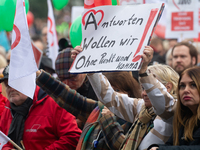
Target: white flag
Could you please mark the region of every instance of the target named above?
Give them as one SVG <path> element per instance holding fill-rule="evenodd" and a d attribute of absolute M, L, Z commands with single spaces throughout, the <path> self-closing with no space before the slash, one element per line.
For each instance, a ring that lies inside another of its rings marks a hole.
<path fill-rule="evenodd" d="M 48 28 L 47 37 L 48 45 L 49 53 L 48 57 L 52 59 L 52 66 L 54 70 L 55 68 L 55 61 L 57 57 L 58 53 L 58 48 L 59 50 L 57 36 L 56 31 L 56 27 L 54 18 L 52 5 L 50 0 L 47 0 L 48 6 L 48 24 L 47 22 Z"/>
<path fill-rule="evenodd" d="M 9 141 L 10 141 L 10 138 L 3 133 L 4 132 L 0 131 L 0 150 L 1 150 L 4 145 Z"/>
<path fill-rule="evenodd" d="M 14 22 L 12 36 L 11 55 L 9 73 L 9 77 L 8 84 L 13 88 L 17 90 L 27 96 L 33 99 L 34 91 L 35 93 L 36 84 L 35 82 L 36 76 L 35 72 L 38 70 L 37 67 L 35 60 L 31 43 L 30 35 L 29 34 L 27 22 L 25 10 L 25 4 L 24 0 L 17 0 L 15 17 Z"/>

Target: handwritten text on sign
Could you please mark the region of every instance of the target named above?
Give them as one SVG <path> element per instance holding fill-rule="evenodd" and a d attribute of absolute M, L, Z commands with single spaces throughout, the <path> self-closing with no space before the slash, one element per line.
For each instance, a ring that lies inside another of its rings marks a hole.
<path fill-rule="evenodd" d="M 106 6 L 96 7 L 92 9 L 85 11 L 82 16 L 82 43 L 83 51 L 76 58 L 71 68 L 70 72 L 74 73 L 89 72 L 101 71 L 118 70 L 138 70 L 142 61 L 141 56 L 143 52 L 144 47 L 148 44 L 153 29 L 157 21 L 158 16 L 160 15 L 160 11 L 163 7 L 162 3 L 155 4 L 150 4 L 127 6 Z"/>

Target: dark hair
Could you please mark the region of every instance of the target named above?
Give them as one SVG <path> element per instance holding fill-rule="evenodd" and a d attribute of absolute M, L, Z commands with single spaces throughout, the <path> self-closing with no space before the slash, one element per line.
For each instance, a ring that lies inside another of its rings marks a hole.
<path fill-rule="evenodd" d="M 185 46 L 189 48 L 189 51 L 191 58 L 195 57 L 196 61 L 195 62 L 195 66 L 197 64 L 197 60 L 198 54 L 197 49 L 194 47 L 196 46 L 194 46 L 189 42 L 179 42 L 181 43 L 177 43 L 172 49 L 172 53 L 171 53 L 173 57 L 173 52 L 175 48 L 176 47 L 184 45 Z"/>
<path fill-rule="evenodd" d="M 123 91 L 127 92 L 130 97 L 137 98 L 141 98 L 141 87 L 139 83 L 138 83 L 136 79 L 134 79 L 131 72 L 105 72 L 107 73 L 103 73 L 107 78 L 112 86 L 113 86 Z"/>

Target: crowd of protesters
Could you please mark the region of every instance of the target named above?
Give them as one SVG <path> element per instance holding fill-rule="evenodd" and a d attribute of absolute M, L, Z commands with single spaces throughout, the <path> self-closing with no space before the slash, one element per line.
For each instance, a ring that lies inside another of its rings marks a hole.
<path fill-rule="evenodd" d="M 200 66 L 200 50 L 199 43 L 192 40 L 177 41 L 177 39 L 162 39 L 154 35 L 151 40 L 150 46 L 145 46 L 142 56 L 143 62 L 140 71 L 126 72 L 114 72 L 83 74 L 74 75 L 68 72 L 76 55 L 82 51 L 82 47 L 78 46 L 74 48 L 69 44 L 63 44 L 69 46 L 64 48 L 60 38 L 59 52 L 55 64 L 55 70 L 53 69 L 51 59 L 46 56 L 47 48 L 47 27 L 45 26 L 40 30 L 41 36 L 35 36 L 31 37 L 36 46 L 44 52 L 39 69 L 36 73 L 36 83 L 37 85 L 33 100 L 8 85 L 10 55 L 10 51 L 6 52 L 4 47 L 0 45 L 0 130 L 18 145 L 22 149 L 42 149 L 49 150 L 58 149 L 69 150 L 73 149 L 82 150 L 89 150 L 93 149 L 100 150 L 114 150 L 123 149 L 127 150 L 131 149 L 136 150 L 183 150 L 200 149 Z M 15 149 L 19 149 L 9 142 L 3 146 L 2 150 Z"/>

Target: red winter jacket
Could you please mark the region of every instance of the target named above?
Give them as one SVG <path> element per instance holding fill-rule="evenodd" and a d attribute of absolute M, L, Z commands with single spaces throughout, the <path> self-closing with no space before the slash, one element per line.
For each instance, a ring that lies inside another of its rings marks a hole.
<path fill-rule="evenodd" d="M 7 98 L 2 95 L 2 86 L 0 83 L 0 119 L 2 114 L 2 113 L 5 108 L 5 104 L 7 100 Z"/>
<path fill-rule="evenodd" d="M 45 93 L 38 87 L 36 87 L 35 96 L 34 94 L 33 104 L 30 109 L 27 118 L 25 122 L 23 138 L 23 142 L 26 150 L 53 150 L 57 149 L 62 150 L 71 150 L 75 149 L 79 139 L 81 131 L 78 127 L 74 116 L 59 106 L 57 104 L 54 100 Z M 0 122 L 0 130 L 4 132 L 7 136 L 12 119 L 12 116 L 10 108 L 10 104 L 8 100 L 5 106 L 7 106 L 5 110 L 2 115 Z M 2 150 L 8 150 L 14 147 L 8 142 L 3 148 Z M 42 98 L 38 100 L 38 96 Z"/>

